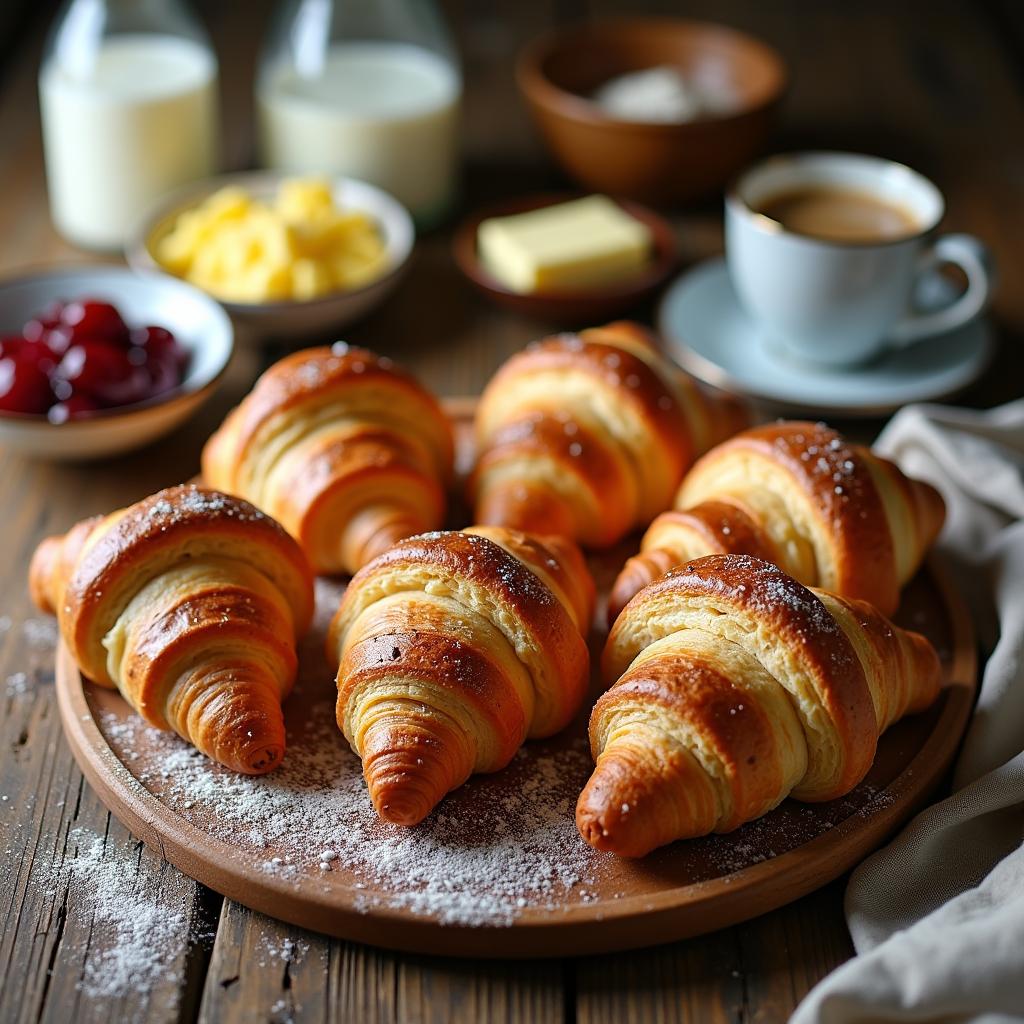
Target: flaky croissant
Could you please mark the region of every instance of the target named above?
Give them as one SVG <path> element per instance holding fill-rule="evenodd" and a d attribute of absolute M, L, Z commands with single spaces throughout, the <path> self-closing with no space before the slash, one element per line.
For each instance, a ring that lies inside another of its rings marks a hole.
<path fill-rule="evenodd" d="M 313 608 L 313 576 L 299 547 L 277 523 L 245 501 L 191 485 L 168 488 L 126 509 L 84 521 L 63 536 L 44 539 L 32 559 L 29 581 L 32 598 L 41 609 L 58 615 L 62 636 L 83 674 L 100 685 L 115 688 L 154 727 L 173 730 L 211 758 L 239 772 L 260 775 L 280 763 L 286 744 L 281 703 L 293 684 L 297 666 L 295 640 L 309 625 Z"/>
<path fill-rule="evenodd" d="M 595 589 L 578 548 L 561 538 L 536 538 L 501 528 L 477 527 L 467 531 L 434 533 L 403 540 L 355 575 L 329 629 L 328 656 L 338 663 L 337 723 L 361 760 L 369 794 L 379 817 L 399 825 L 414 825 L 424 819 L 447 792 L 461 785 L 473 772 L 492 772 L 504 768 L 527 737 L 543 737 L 563 729 L 581 705 L 588 683 L 589 655 L 583 635 L 589 628 Z"/>
<path fill-rule="evenodd" d="M 667 507 L 683 474 L 697 455 L 746 424 L 738 405 L 724 397 L 714 402 L 692 380 L 659 354 L 650 334 L 635 323 L 619 322 L 599 328 L 545 338 L 508 360 L 489 383 L 480 400 L 475 422 L 478 460 L 469 484 L 477 521 L 538 533 L 563 535 L 589 547 L 608 546 Z"/>
<path fill-rule="evenodd" d="M 578 801 L 576 818 L 581 835 L 596 847 L 635 857 L 674 840 L 730 830 L 769 811 L 789 795 L 804 801 L 825 801 L 848 793 L 865 775 L 873 761 L 879 735 L 894 721 L 933 702 L 940 686 L 940 664 L 934 648 L 923 636 L 895 627 L 869 604 L 806 588 L 771 564 L 743 555 L 711 555 L 674 570 L 636 595 L 617 619 L 603 652 L 603 674 L 616 683 L 597 700 L 590 721 L 590 739 L 596 767 Z"/>
<path fill-rule="evenodd" d="M 746 430 L 707 452 L 684 478 L 676 499 L 676 510 L 657 516 L 642 540 L 640 553 L 625 564 L 609 596 L 609 618 L 612 622 L 631 597 L 646 584 L 691 559 L 714 553 L 745 553 L 774 563 L 806 585 L 820 587 L 842 596 L 866 600 L 888 615 L 897 609 L 901 587 L 912 577 L 941 529 L 945 512 L 941 495 L 929 484 L 906 477 L 897 466 L 862 445 L 851 443 L 823 423 L 779 422 Z"/>
<path fill-rule="evenodd" d="M 272 365 L 204 447 L 202 461 L 203 478 L 208 485 L 244 497 L 278 520 L 298 540 L 317 573 L 353 572 L 400 538 L 441 526 L 445 508 L 445 489 L 452 475 L 453 447 L 451 427 L 435 399 L 389 359 L 341 343 L 297 352 Z"/>

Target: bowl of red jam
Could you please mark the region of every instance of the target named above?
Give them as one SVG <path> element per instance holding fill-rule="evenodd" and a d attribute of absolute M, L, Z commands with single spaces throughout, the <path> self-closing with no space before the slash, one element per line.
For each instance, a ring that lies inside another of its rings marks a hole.
<path fill-rule="evenodd" d="M 0 283 L 0 445 L 25 454 L 64 459 L 101 458 L 140 447 L 177 428 L 212 394 L 229 363 L 233 348 L 233 327 L 220 305 L 193 286 L 161 274 L 142 274 L 119 267 L 82 267 L 57 269 Z"/>

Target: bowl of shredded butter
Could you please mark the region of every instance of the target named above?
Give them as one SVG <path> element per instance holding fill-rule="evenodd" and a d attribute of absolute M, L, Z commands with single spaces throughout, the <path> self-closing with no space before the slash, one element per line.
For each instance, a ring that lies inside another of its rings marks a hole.
<path fill-rule="evenodd" d="M 156 269 L 187 281 L 221 302 L 244 338 L 290 340 L 332 333 L 369 313 L 395 285 L 413 249 L 414 230 L 410 215 L 398 201 L 377 187 L 355 179 L 291 177 L 273 173 L 251 172 L 214 178 L 174 194 L 147 218 L 127 248 L 128 263 L 137 269 Z"/>

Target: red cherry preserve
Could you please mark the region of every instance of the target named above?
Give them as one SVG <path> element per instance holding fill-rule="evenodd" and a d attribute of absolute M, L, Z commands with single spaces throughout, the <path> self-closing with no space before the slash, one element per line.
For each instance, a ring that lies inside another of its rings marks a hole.
<path fill-rule="evenodd" d="M 105 410 L 156 398 L 181 384 L 189 355 L 168 329 L 154 325 L 129 328 L 114 304 L 90 297 L 68 302 L 56 302 L 28 321 L 19 334 L 0 336 L 0 412 L 48 416 L 52 423 L 61 423 Z"/>

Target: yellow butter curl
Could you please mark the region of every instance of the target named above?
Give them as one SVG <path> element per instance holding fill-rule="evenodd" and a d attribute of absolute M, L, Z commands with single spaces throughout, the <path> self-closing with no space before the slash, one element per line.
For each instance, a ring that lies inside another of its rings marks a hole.
<path fill-rule="evenodd" d="M 154 256 L 163 268 L 227 302 L 254 303 L 307 300 L 364 286 L 383 275 L 388 267 L 387 251 L 376 225 L 364 211 L 338 208 L 329 182 L 319 179 L 296 178 L 283 181 L 271 203 L 255 198 L 240 186 L 226 186 L 196 206 L 180 214 L 171 229 L 156 243 Z"/>

